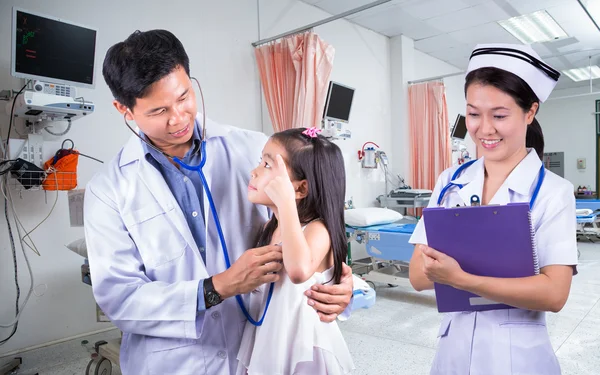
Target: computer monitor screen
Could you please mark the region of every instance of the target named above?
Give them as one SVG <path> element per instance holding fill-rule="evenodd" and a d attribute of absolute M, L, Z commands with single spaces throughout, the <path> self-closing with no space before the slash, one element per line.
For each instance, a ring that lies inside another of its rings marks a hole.
<path fill-rule="evenodd" d="M 28 12 L 14 8 L 13 13 L 11 74 L 16 77 L 43 81 L 53 83 L 66 84 L 94 88 L 94 67 L 97 30 L 91 28 L 80 26 L 54 18 Z"/>
<path fill-rule="evenodd" d="M 457 117 L 453 128 L 451 137 L 455 139 L 465 139 L 466 135 L 467 135 L 466 118 L 465 116 L 459 114 Z"/>
<path fill-rule="evenodd" d="M 354 89 L 335 82 L 331 81 L 328 90 L 323 118 L 348 122 L 354 94 Z"/>

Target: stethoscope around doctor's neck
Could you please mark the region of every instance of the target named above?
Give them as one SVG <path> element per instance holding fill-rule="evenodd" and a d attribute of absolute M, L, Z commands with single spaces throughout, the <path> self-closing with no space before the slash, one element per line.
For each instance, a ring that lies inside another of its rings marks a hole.
<path fill-rule="evenodd" d="M 228 253 L 226 241 L 223 232 L 211 192 L 208 185 L 207 180 L 202 169 L 206 163 L 206 118 L 204 100 L 202 89 L 198 80 L 194 77 L 190 77 L 197 85 L 201 96 L 202 118 L 201 148 L 201 157 L 200 162 L 197 166 L 192 166 L 185 163 L 180 159 L 165 152 L 146 140 L 135 131 L 129 124 L 126 117 L 127 113 L 124 114 L 124 121 L 127 127 L 143 142 L 150 147 L 187 170 L 196 171 L 199 175 L 202 183 L 203 189 L 209 203 L 210 209 L 215 222 L 227 269 L 231 268 L 231 263 Z M 252 318 L 244 305 L 240 295 L 236 295 L 237 302 L 248 321 L 255 326 L 259 326 L 263 323 L 272 295 L 275 283 L 271 283 L 264 311 L 262 317 L 257 321 Z"/>
<path fill-rule="evenodd" d="M 464 185 L 462 184 L 451 182 L 456 180 L 460 176 L 462 172 L 472 164 L 478 160 L 476 159 L 466 163 L 462 165 L 456 170 L 452 176 L 450 181 L 441 191 L 437 201 L 437 205 L 441 206 L 445 195 L 451 188 L 456 187 L 462 189 Z M 532 209 L 538 195 L 542 184 L 545 177 L 545 167 L 543 163 L 540 168 L 538 176 L 538 180 L 529 204 L 530 211 Z M 472 200 L 471 204 L 475 203 Z"/>

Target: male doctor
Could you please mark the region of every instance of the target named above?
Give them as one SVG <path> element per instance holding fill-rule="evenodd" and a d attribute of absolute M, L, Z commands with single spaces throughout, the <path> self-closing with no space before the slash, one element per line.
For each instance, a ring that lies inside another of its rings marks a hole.
<path fill-rule="evenodd" d="M 146 32 L 137 31 L 108 50 L 103 67 L 103 75 L 115 98 L 114 105 L 127 121 L 135 122 L 147 144 L 134 135 L 104 170 L 96 175 L 87 186 L 85 198 L 85 230 L 94 296 L 101 309 L 123 333 L 120 361 L 123 374 L 204 374 L 217 375 L 234 374 L 237 362 L 237 353 L 246 319 L 233 296 L 242 295 L 246 307 L 248 302 L 246 294 L 263 284 L 277 281 L 282 259 L 280 246 L 253 248 L 256 234 L 269 217 L 267 211 L 248 202 L 246 198 L 250 172 L 258 162 L 266 139 L 265 134 L 219 125 L 209 120 L 206 125 L 206 162 L 204 169 L 224 233 L 232 266 L 227 270 L 214 219 L 209 212 L 209 204 L 197 173 L 180 168 L 163 154 L 177 157 L 189 165 L 199 165 L 201 157 L 201 116 L 197 116 L 196 96 L 189 73 L 189 59 L 180 41 L 168 31 L 155 30 Z M 316 286 L 306 294 L 323 321 L 333 321 L 349 304 L 352 293 L 352 278 L 350 268 L 345 266 L 342 284 L 334 286 Z M 288 318 L 267 315 L 265 319 L 283 319 Z"/>

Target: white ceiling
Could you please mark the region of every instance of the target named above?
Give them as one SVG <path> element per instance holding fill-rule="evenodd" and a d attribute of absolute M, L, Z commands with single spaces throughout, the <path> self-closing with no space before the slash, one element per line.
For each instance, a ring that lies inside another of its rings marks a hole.
<path fill-rule="evenodd" d="M 600 66 L 600 33 L 576 0 L 394 0 L 347 17 L 347 20 L 389 37 L 404 35 L 415 41 L 415 48 L 461 69 L 466 69 L 470 54 L 477 43 L 520 43 L 520 41 L 502 28 L 497 21 L 542 10 L 546 10 L 568 34 L 568 38 L 544 43 L 536 43 L 532 45 L 545 62 L 558 70 L 588 66 L 590 54 L 592 63 Z M 338 14 L 372 2 L 375 0 L 302 0 L 332 14 Z M 589 86 L 589 81 L 575 83 L 562 74 L 558 88 Z M 593 84 L 598 85 L 600 80 L 595 80 Z"/>

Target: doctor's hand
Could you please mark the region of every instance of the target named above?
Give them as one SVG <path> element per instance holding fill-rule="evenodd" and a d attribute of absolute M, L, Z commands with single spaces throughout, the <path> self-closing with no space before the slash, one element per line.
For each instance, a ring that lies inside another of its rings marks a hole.
<path fill-rule="evenodd" d="M 263 247 L 246 250 L 231 266 L 231 267 L 222 273 L 213 276 L 214 289 L 225 299 L 240 294 L 245 294 L 252 291 L 262 284 L 274 282 L 279 279 L 278 272 L 282 269 L 283 265 L 282 250 L 280 245 L 269 245 Z"/>
<path fill-rule="evenodd" d="M 287 170 L 287 166 L 279 153 L 276 157 L 277 165 L 274 169 L 274 177 L 267 185 L 264 190 L 267 195 L 280 210 L 285 205 L 292 204 L 295 206 L 296 193 Z"/>
<path fill-rule="evenodd" d="M 456 287 L 462 277 L 466 274 L 455 259 L 443 253 L 422 244 L 420 248 L 421 249 L 423 262 L 423 271 L 425 275 L 430 281 L 451 286 Z"/>
<path fill-rule="evenodd" d="M 328 285 L 316 284 L 312 286 L 311 290 L 306 291 L 305 294 L 308 298 L 308 304 L 316 310 L 322 322 L 333 322 L 346 308 L 350 303 L 353 292 L 353 286 L 352 269 L 344 263 L 342 266 L 342 272 L 340 284 L 334 285 Z"/>

